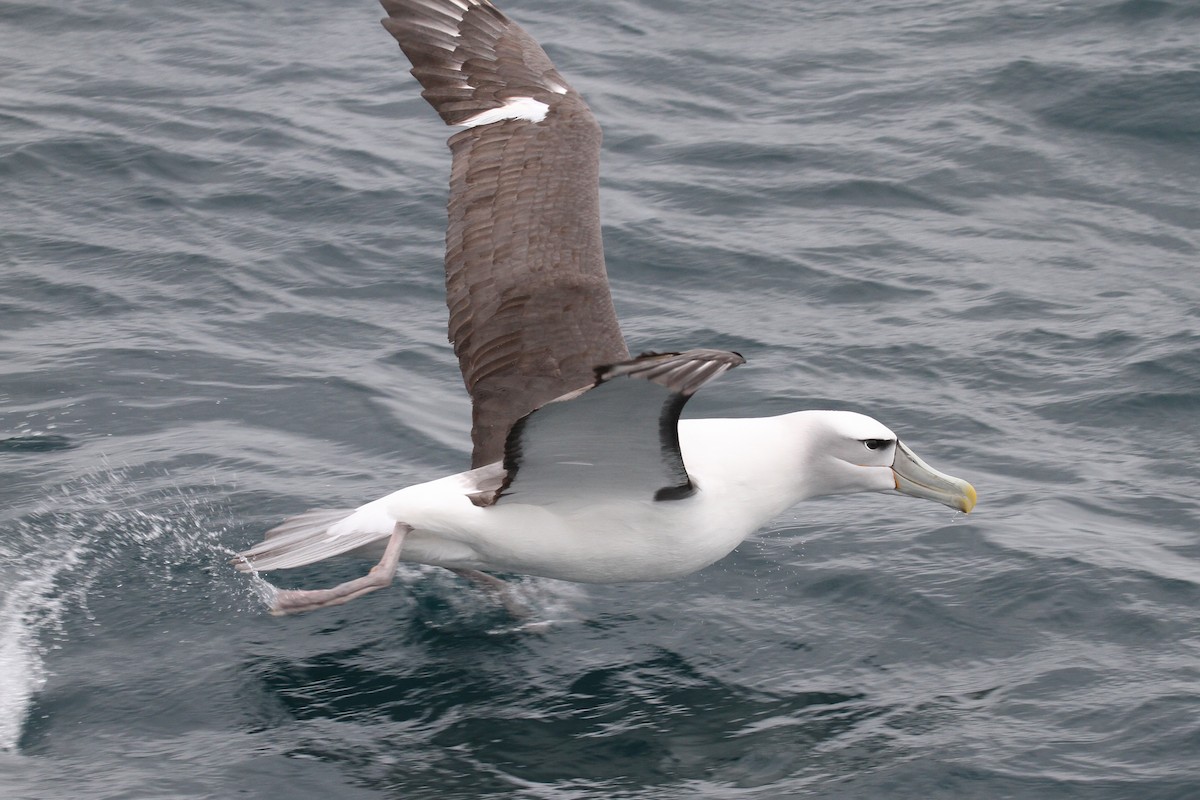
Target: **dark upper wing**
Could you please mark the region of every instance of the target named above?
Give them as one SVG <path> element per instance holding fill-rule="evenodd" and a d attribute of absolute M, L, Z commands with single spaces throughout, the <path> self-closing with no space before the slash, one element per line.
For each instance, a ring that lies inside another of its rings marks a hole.
<path fill-rule="evenodd" d="M 592 381 L 595 366 L 628 358 L 609 290 L 602 249 L 598 202 L 599 126 L 581 97 L 565 82 L 537 43 L 486 0 L 381 0 L 389 16 L 383 23 L 413 64 L 412 72 L 424 87 L 423 95 L 448 124 L 468 126 L 451 137 L 452 162 L 446 260 L 449 331 L 473 405 L 473 467 L 500 460 L 511 424 L 536 408 Z"/>
<path fill-rule="evenodd" d="M 693 488 L 679 449 L 678 418 L 687 399 L 705 383 L 745 361 L 739 354 L 714 350 L 693 350 L 682 353 L 650 354 L 597 370 L 593 386 L 547 404 L 517 422 L 508 438 L 504 464 L 507 474 L 499 493 L 499 502 L 518 502 L 549 506 L 566 499 L 573 504 L 587 504 L 590 498 L 620 496 L 671 501 L 691 495 Z"/>

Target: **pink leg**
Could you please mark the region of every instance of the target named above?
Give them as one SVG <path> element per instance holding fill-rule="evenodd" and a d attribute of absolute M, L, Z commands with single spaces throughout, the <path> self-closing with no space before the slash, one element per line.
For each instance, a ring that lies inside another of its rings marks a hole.
<path fill-rule="evenodd" d="M 329 589 L 313 590 L 279 590 L 270 611 L 272 615 L 279 616 L 306 612 L 322 608 L 343 604 L 360 596 L 390 585 L 396 571 L 405 535 L 413 529 L 409 525 L 397 522 L 381 559 L 366 576 L 345 582 Z"/>

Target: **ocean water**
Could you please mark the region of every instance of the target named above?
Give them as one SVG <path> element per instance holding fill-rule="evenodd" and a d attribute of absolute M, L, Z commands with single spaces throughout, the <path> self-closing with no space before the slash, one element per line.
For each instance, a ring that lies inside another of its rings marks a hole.
<path fill-rule="evenodd" d="M 1186 0 L 745 3 L 713 0 L 511 0 L 501 7 L 536 35 L 606 129 L 602 190 L 606 247 L 616 303 L 633 350 L 702 346 L 738 349 L 750 363 L 703 390 L 691 415 L 763 415 L 810 407 L 852 408 L 881 418 L 932 464 L 974 482 L 981 501 L 971 516 L 892 495 L 841 497 L 798 505 L 718 564 L 676 583 L 584 587 L 544 580 L 518 580 L 538 624 L 524 627 L 448 572 L 406 567 L 394 587 L 326 612 L 279 620 L 264 613 L 265 584 L 232 571 L 226 560 L 287 514 L 315 506 L 349 506 L 467 465 L 469 409 L 444 331 L 441 260 L 449 133 L 423 101 L 373 2 L 221 0 L 200 4 L 68 0 L 0 3 L 0 798 L 1084 798 L 1200 798 L 1200 6 Z M 365 564 L 342 560 L 278 576 L 285 585 L 322 586 L 360 574 Z"/>

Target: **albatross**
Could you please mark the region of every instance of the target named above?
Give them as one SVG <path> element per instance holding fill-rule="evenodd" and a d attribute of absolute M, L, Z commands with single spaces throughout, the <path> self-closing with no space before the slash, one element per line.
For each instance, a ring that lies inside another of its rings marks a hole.
<path fill-rule="evenodd" d="M 850 411 L 805 410 L 771 417 L 680 420 L 685 403 L 703 385 L 745 361 L 738 353 L 709 349 L 630 355 L 614 309 L 603 256 L 599 210 L 600 128 L 588 106 L 534 39 L 487 0 L 381 0 L 388 17 L 381 22 L 407 56 L 426 100 L 455 132 L 448 141 L 452 155 L 445 262 L 449 334 L 472 405 L 472 469 L 402 489 L 354 509 L 311 510 L 288 519 L 233 560 L 239 571 L 291 569 L 348 553 L 380 558 L 368 574 L 327 589 L 278 590 L 271 611 L 282 615 L 337 605 L 389 585 L 401 561 L 444 567 L 485 586 L 504 587 L 492 573 L 532 575 L 585 583 L 667 580 L 712 565 L 790 506 L 812 497 L 862 492 L 897 492 L 969 512 L 977 500 L 971 484 L 929 467 L 882 422 Z"/>

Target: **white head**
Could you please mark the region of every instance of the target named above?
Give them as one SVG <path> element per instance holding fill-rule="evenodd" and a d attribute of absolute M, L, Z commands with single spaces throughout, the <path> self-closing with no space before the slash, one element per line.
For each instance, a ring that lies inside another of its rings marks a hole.
<path fill-rule="evenodd" d="M 968 513 L 975 504 L 976 493 L 969 483 L 937 471 L 918 458 L 890 429 L 871 417 L 849 411 L 805 411 L 785 416 L 796 429 L 801 460 L 799 469 L 801 499 L 818 496 L 869 491 L 893 490 L 916 497 L 934 500 Z"/>

